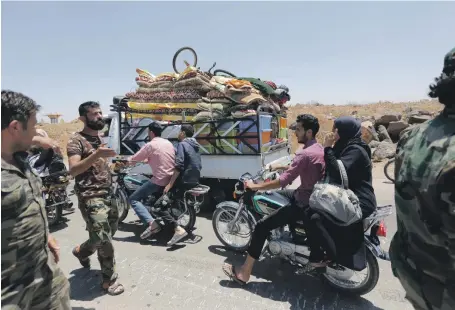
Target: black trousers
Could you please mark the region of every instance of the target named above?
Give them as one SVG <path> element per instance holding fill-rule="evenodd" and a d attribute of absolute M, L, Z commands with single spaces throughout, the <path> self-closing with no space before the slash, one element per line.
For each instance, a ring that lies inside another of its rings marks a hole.
<path fill-rule="evenodd" d="M 303 220 L 305 208 L 297 207 L 294 202 L 293 195 L 293 190 L 277 191 L 284 196 L 291 199 L 291 205 L 281 208 L 277 210 L 273 213 L 260 220 L 257 224 L 254 230 L 251 243 L 248 249 L 248 254 L 255 259 L 258 260 L 259 258 L 266 240 L 269 234 L 272 230 L 283 226 L 288 224 L 292 227 L 295 222 L 299 220 Z"/>
<path fill-rule="evenodd" d="M 307 208 L 304 215 L 303 220 L 307 239 L 306 242 L 309 247 L 311 251 L 309 259 L 310 262 L 320 262 L 326 259 L 332 260 L 336 258 L 336 247 L 334 242 L 329 232 L 324 225 L 323 217 L 311 209 Z"/>
<path fill-rule="evenodd" d="M 295 223 L 298 221 L 303 221 L 307 238 L 307 243 L 311 250 L 310 259 L 311 262 L 318 262 L 324 259 L 326 255 L 331 259 L 336 257 L 336 249 L 335 244 L 330 234 L 324 226 L 322 218 L 308 207 L 298 207 L 294 200 L 294 190 L 282 190 L 277 192 L 291 200 L 291 205 L 281 208 L 258 222 L 254 230 L 251 243 L 248 249 L 248 254 L 255 259 L 258 260 L 266 240 L 269 234 L 272 230 L 283 226 L 287 224 L 293 233 L 295 229 Z"/>

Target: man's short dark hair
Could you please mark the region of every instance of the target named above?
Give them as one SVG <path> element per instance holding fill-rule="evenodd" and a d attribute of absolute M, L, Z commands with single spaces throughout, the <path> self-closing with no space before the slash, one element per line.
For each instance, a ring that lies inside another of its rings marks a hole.
<path fill-rule="evenodd" d="M 100 106 L 101 105 L 97 102 L 93 101 L 89 101 L 82 103 L 79 107 L 79 115 L 82 116 L 86 116 L 90 108 L 99 108 Z"/>
<path fill-rule="evenodd" d="M 448 107 L 452 107 L 455 106 L 455 47 L 452 50 L 448 52 L 444 58 L 444 64 L 442 72 L 440 76 L 435 78 L 435 83 L 430 85 L 430 91 L 428 95 L 432 98 L 438 98 L 439 102 L 443 104 Z"/>
<path fill-rule="evenodd" d="M 319 131 L 320 127 L 318 120 L 315 116 L 308 114 L 302 114 L 297 116 L 297 118 L 296 122 L 301 124 L 305 131 L 311 129 L 313 133 L 313 137 L 315 137 Z"/>
<path fill-rule="evenodd" d="M 1 130 L 6 129 L 12 121 L 16 120 L 22 123 L 25 129 L 27 129 L 27 123 L 30 118 L 31 114 L 39 111 L 40 107 L 35 101 L 21 93 L 8 90 L 1 90 Z"/>
<path fill-rule="evenodd" d="M 153 122 L 148 125 L 148 129 L 152 132 L 153 132 L 155 136 L 160 137 L 162 133 L 163 129 L 163 127 L 157 122 Z"/>
<path fill-rule="evenodd" d="M 192 125 L 188 124 L 185 124 L 181 126 L 181 131 L 185 133 L 186 137 L 192 137 L 194 133 L 194 130 Z"/>

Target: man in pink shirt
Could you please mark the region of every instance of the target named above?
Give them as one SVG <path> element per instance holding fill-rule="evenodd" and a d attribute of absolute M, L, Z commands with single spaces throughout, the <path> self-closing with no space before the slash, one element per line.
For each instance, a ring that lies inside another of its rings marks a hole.
<path fill-rule="evenodd" d="M 308 114 L 298 115 L 296 124 L 291 125 L 295 128 L 295 134 L 299 143 L 305 146 L 297 151 L 291 165 L 287 169 L 278 179 L 267 183 L 254 184 L 251 180 L 245 185 L 252 190 L 269 190 L 288 186 L 298 177 L 300 177 L 301 184 L 295 191 L 291 190 L 284 190 L 278 192 L 290 199 L 291 204 L 281 208 L 258 222 L 255 227 L 245 263 L 237 269 L 233 265 L 225 264 L 222 270 L 233 280 L 240 284 L 246 284 L 250 277 L 255 261 L 259 259 L 261 253 L 265 242 L 271 230 L 278 228 L 287 224 L 292 224 L 299 220 L 303 220 L 305 216 L 304 210 L 309 205 L 309 198 L 313 190 L 314 185 L 321 180 L 324 174 L 325 167 L 324 154 L 324 148 L 317 142 L 315 138 L 320 126 L 317 118 Z"/>
<path fill-rule="evenodd" d="M 155 222 L 153 218 L 141 201 L 143 199 L 156 192 L 163 192 L 164 188 L 168 185 L 174 172 L 175 164 L 175 149 L 172 143 L 166 139 L 161 138 L 161 134 L 163 130 L 162 126 L 158 122 L 153 122 L 148 126 L 150 142 L 143 146 L 136 154 L 129 158 L 129 161 L 146 161 L 151 167 L 153 175 L 152 179 L 144 184 L 131 195 L 129 199 L 132 207 L 137 215 L 148 228 L 140 236 L 142 240 L 149 237 L 153 234 L 159 232 L 161 228 L 159 224 Z M 167 212 L 163 212 L 163 220 L 168 224 L 174 225 L 176 230 L 180 229 L 174 218 Z"/>

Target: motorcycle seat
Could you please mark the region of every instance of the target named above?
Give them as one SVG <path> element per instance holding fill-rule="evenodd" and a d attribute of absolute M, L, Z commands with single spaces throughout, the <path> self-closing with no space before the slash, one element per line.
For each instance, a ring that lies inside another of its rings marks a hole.
<path fill-rule="evenodd" d="M 198 185 L 186 191 L 186 193 L 188 193 L 195 196 L 203 195 L 209 192 L 210 188 L 210 187 L 205 185 L 199 184 Z"/>

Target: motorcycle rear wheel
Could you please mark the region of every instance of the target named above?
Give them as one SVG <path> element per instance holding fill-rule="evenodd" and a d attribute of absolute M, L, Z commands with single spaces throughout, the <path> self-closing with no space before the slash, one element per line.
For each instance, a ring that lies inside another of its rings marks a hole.
<path fill-rule="evenodd" d="M 192 206 L 188 205 L 187 210 L 185 210 L 185 206 L 183 201 L 178 201 L 172 204 L 171 208 L 170 213 L 181 227 L 185 229 L 187 232 L 191 232 L 193 229 L 195 225 L 196 219 L 196 214 L 195 210 Z M 188 218 L 189 219 L 185 220 L 184 221 L 183 217 L 187 214 Z"/>
<path fill-rule="evenodd" d="M 222 236 L 222 234 L 220 231 L 220 218 L 224 213 L 228 213 L 232 219 L 233 219 L 238 209 L 228 206 L 222 206 L 224 207 L 217 208 L 213 214 L 212 221 L 212 226 L 214 230 L 215 234 L 219 240 L 226 248 L 239 252 L 243 252 L 247 250 L 251 242 L 253 229 L 253 225 L 243 212 L 238 216 L 237 222 L 233 224 L 232 230 L 240 230 L 239 222 L 241 221 L 246 223 L 249 231 L 246 235 L 244 244 L 239 244 L 241 245 L 234 244 Z M 228 223 L 226 225 L 230 224 L 232 220 Z"/>
<path fill-rule="evenodd" d="M 360 286 L 350 288 L 341 286 L 341 285 L 334 282 L 335 277 L 327 274 L 327 272 L 321 275 L 323 282 L 324 282 L 338 291 L 344 293 L 351 295 L 359 296 L 367 294 L 375 288 L 378 282 L 379 278 L 379 267 L 378 262 L 375 256 L 367 249 L 366 257 L 368 273 L 366 281 L 362 282 Z"/>

